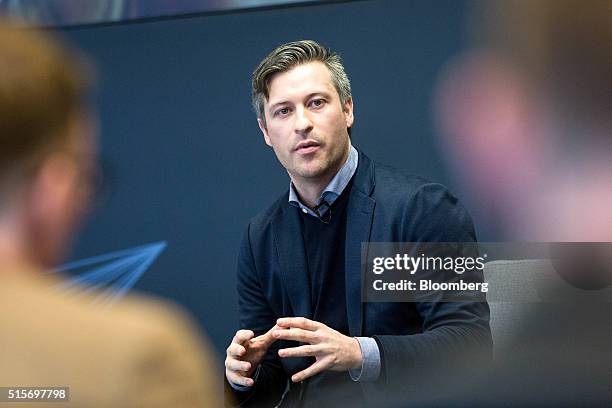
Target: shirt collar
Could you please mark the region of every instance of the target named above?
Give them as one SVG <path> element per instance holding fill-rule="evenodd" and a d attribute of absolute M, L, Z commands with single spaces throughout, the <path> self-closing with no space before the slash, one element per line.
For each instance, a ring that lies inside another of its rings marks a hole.
<path fill-rule="evenodd" d="M 348 157 L 346 161 L 325 188 L 317 201 L 317 205 L 321 204 L 321 202 L 325 200 L 330 206 L 344 190 L 357 169 L 358 161 L 358 152 L 351 144 Z M 314 216 L 319 217 L 316 213 L 302 203 L 299 199 L 292 182 L 290 182 L 289 191 L 289 203 L 300 208 L 304 212 Z M 324 211 L 319 215 L 323 215 Z"/>

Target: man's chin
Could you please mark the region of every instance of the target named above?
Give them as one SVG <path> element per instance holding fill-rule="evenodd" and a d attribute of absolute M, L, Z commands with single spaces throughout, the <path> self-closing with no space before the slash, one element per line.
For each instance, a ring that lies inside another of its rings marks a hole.
<path fill-rule="evenodd" d="M 306 167 L 302 167 L 295 170 L 294 173 L 300 177 L 304 179 L 308 179 L 315 180 L 325 176 L 328 172 L 326 168 L 322 166 L 310 166 Z"/>

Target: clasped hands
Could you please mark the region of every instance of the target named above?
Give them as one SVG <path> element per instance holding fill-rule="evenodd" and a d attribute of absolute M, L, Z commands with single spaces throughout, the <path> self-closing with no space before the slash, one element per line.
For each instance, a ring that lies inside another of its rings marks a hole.
<path fill-rule="evenodd" d="M 290 377 L 293 382 L 300 382 L 325 370 L 344 371 L 361 367 L 363 357 L 359 343 L 355 338 L 346 336 L 322 323 L 301 317 L 278 318 L 276 325 L 264 334 L 256 337 L 251 330 L 238 330 L 226 352 L 225 366 L 227 379 L 232 383 L 243 386 L 253 386 L 254 382 L 251 376 L 264 357 L 269 347 L 277 340 L 287 340 L 296 341 L 307 344 L 299 346 L 277 350 L 280 358 L 293 357 L 314 357 L 316 361 L 310 366 Z"/>

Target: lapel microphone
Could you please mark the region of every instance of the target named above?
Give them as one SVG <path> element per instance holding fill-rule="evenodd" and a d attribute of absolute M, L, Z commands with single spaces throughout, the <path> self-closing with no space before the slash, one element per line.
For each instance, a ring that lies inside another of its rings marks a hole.
<path fill-rule="evenodd" d="M 329 224 L 331 220 L 331 206 L 327 201 L 323 200 L 321 203 L 316 206 L 315 205 L 314 211 L 322 222 L 326 224 Z"/>

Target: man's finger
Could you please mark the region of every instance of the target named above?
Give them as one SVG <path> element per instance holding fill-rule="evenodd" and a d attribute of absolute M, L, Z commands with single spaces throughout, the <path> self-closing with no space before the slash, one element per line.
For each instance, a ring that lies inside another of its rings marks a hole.
<path fill-rule="evenodd" d="M 245 347 L 241 345 L 236 343 L 233 343 L 228 347 L 227 352 L 228 354 L 235 357 L 240 357 L 246 353 L 246 351 Z"/>
<path fill-rule="evenodd" d="M 243 376 L 230 371 L 226 371 L 226 376 L 229 382 L 230 382 L 236 385 L 249 387 L 254 385 L 254 380 L 248 377 Z"/>
<path fill-rule="evenodd" d="M 259 346 L 267 349 L 269 346 L 277 340 L 273 335 L 273 332 L 279 329 L 279 325 L 275 325 L 265 333 L 250 340 L 250 344 Z"/>
<path fill-rule="evenodd" d="M 317 342 L 318 338 L 316 334 L 312 331 L 292 327 L 288 329 L 278 329 L 273 332 L 274 337 L 277 339 L 298 341 L 300 342 L 312 344 Z"/>
<path fill-rule="evenodd" d="M 321 326 L 321 323 L 302 317 L 289 317 L 287 318 L 281 318 L 277 320 L 277 325 L 283 328 L 293 327 L 296 328 L 300 328 L 305 330 L 309 330 L 313 331 L 317 329 Z"/>
<path fill-rule="evenodd" d="M 310 366 L 303 370 L 295 374 L 291 378 L 294 383 L 302 381 L 319 373 L 323 371 L 330 366 L 330 360 L 324 359 L 317 361 Z"/>
<path fill-rule="evenodd" d="M 234 337 L 233 341 L 234 343 L 243 344 L 247 341 L 254 337 L 254 332 L 250 330 L 246 330 L 242 329 L 237 331 Z"/>
<path fill-rule="evenodd" d="M 321 351 L 321 347 L 310 345 L 306 345 L 302 346 L 294 347 L 279 350 L 278 353 L 280 357 L 309 357 L 317 355 Z"/>
<path fill-rule="evenodd" d="M 248 362 L 241 361 L 230 357 L 227 357 L 225 361 L 225 367 L 230 370 L 235 371 L 239 371 L 246 372 L 251 368 L 251 364 Z"/>

